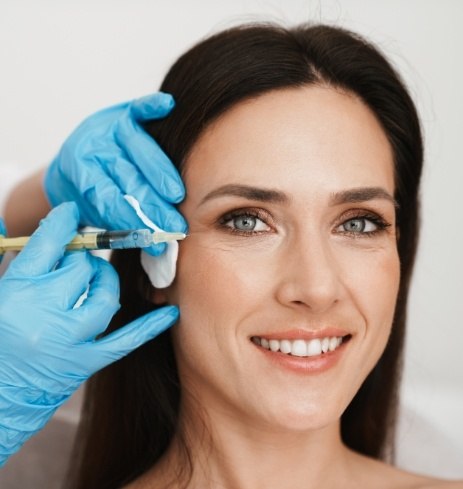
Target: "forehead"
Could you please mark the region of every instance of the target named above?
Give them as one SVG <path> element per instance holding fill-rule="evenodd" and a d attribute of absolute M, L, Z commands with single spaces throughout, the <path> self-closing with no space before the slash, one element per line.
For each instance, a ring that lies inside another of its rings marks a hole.
<path fill-rule="evenodd" d="M 278 188 L 293 193 L 310 191 L 313 195 L 322 192 L 336 192 L 348 187 L 381 186 L 394 193 L 394 175 L 392 151 L 386 135 L 372 111 L 354 95 L 329 87 L 310 86 L 306 87 L 276 90 L 238 104 L 224 114 L 206 129 L 194 146 L 186 162 L 184 177 L 188 192 L 204 194 L 214 187 L 232 182 Z"/>

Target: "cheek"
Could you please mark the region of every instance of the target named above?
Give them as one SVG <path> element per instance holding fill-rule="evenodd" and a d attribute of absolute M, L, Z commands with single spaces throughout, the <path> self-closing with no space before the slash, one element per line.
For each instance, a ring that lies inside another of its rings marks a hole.
<path fill-rule="evenodd" d="M 400 281 L 400 263 L 396 248 L 373 251 L 362 264 L 351 261 L 350 266 L 351 293 L 356 306 L 363 316 L 365 327 L 364 335 L 370 338 L 370 342 L 375 343 L 380 351 L 384 348 L 391 329 Z"/>
<path fill-rule="evenodd" d="M 349 302 L 356 312 L 351 315 L 356 318 L 358 328 L 353 346 L 355 347 L 349 375 L 351 386 L 346 402 L 350 402 L 353 396 L 380 359 L 386 347 L 391 330 L 400 281 L 400 262 L 396 251 L 392 247 L 388 250 L 375 251 L 368 254 L 350 255 L 350 260 L 345 262 L 344 277 L 349 277 L 349 285 L 344 288 L 348 291 Z"/>
<path fill-rule="evenodd" d="M 375 304 L 379 314 L 379 318 L 383 318 L 389 326 L 391 325 L 396 303 L 400 280 L 400 264 L 397 252 L 392 252 L 379 257 L 372 265 L 372 272 L 365 289 L 366 290 L 365 297 L 370 303 Z"/>
<path fill-rule="evenodd" d="M 229 245 L 204 239 L 200 235 L 188 237 L 190 241 L 181 244 L 176 279 L 169 293 L 170 302 L 178 304 L 181 312 L 180 324 L 183 328 L 182 337 L 192 336 L 188 341 L 195 341 L 195 337 L 210 344 L 212 340 L 220 343 L 219 339 L 227 335 L 232 335 L 247 316 L 260 306 L 269 294 L 262 285 L 271 283 L 263 276 L 268 268 L 262 265 L 263 259 L 246 249 L 238 247 L 233 248 Z"/>
<path fill-rule="evenodd" d="M 260 265 L 258 257 L 248 250 L 226 246 L 219 242 L 211 242 L 198 236 L 189 236 L 190 242 L 181 244 L 176 280 L 170 290 L 171 300 L 180 306 L 180 321 L 172 330 L 179 371 L 183 384 L 194 390 L 197 385 L 204 387 L 224 384 L 225 372 L 236 371 L 241 363 L 244 332 L 247 318 L 262 309 L 262 305 L 269 297 L 268 289 L 264 290 L 262 285 L 265 280 L 259 272 L 266 269 Z"/>

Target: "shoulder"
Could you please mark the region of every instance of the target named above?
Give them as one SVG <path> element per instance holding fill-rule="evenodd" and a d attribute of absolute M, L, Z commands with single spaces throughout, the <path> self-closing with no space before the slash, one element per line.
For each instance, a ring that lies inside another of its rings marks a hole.
<path fill-rule="evenodd" d="M 362 487 L 374 487 L 380 489 L 388 489 L 392 488 L 397 489 L 463 489 L 463 480 L 457 481 L 445 480 L 407 471 L 378 460 L 358 454 L 353 455 L 361 464 L 361 471 L 363 476 Z"/>
<path fill-rule="evenodd" d="M 396 485 L 390 487 L 404 489 L 463 489 L 463 481 L 451 481 L 414 473 L 393 467 L 390 468 L 392 469 L 389 473 L 390 479 L 395 481 Z"/>
<path fill-rule="evenodd" d="M 406 471 L 398 468 L 389 466 L 387 471 L 390 478 L 389 480 L 395 481 L 396 485 L 390 486 L 399 489 L 463 489 L 463 481 L 455 481 L 446 480 L 424 475 Z"/>
<path fill-rule="evenodd" d="M 458 481 L 442 480 L 437 480 L 433 479 L 429 484 L 421 486 L 421 489 L 463 489 L 463 480 Z"/>
<path fill-rule="evenodd" d="M 463 480 L 458 481 L 454 480 L 441 479 L 429 476 L 408 472 L 403 470 L 397 469 L 399 476 L 402 476 L 402 480 L 404 481 L 404 489 L 463 489 Z"/>

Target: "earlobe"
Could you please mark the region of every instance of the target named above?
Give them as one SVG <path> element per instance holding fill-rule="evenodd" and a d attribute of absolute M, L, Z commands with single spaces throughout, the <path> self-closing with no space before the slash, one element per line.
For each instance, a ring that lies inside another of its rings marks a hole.
<path fill-rule="evenodd" d="M 161 306 L 168 305 L 169 303 L 169 299 L 168 288 L 159 289 L 157 288 L 152 287 L 149 299 L 150 301 L 151 302 L 157 306 Z"/>
<path fill-rule="evenodd" d="M 144 301 L 148 302 L 158 307 L 171 304 L 172 303 L 170 299 L 171 298 L 170 287 L 162 288 L 158 288 L 153 286 L 150 281 L 147 275 L 143 273 L 141 280 L 139 288 L 139 292 L 142 297 Z"/>

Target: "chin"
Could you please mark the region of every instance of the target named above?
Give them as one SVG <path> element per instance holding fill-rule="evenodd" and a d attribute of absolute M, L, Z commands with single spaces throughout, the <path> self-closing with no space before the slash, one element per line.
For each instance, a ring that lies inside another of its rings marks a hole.
<path fill-rule="evenodd" d="M 331 426 L 338 426 L 342 412 L 342 408 L 331 407 L 327 407 L 326 403 L 310 401 L 306 402 L 299 402 L 288 400 L 280 406 L 268 411 L 262 416 L 263 413 L 260 414 L 261 419 L 265 419 L 265 424 L 274 430 L 287 432 L 300 433 L 324 429 Z"/>

